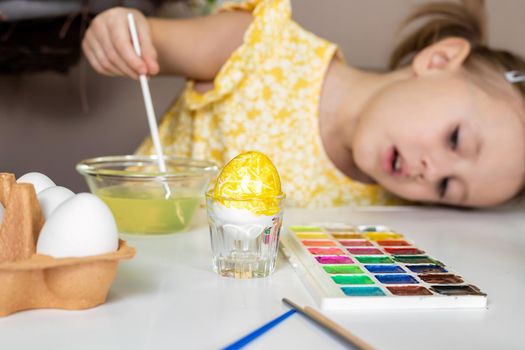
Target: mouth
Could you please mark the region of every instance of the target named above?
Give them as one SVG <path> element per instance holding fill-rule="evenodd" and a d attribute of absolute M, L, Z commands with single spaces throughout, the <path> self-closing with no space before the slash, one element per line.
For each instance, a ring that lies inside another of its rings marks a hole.
<path fill-rule="evenodd" d="M 402 158 L 400 153 L 398 149 L 394 146 L 388 149 L 384 158 L 383 165 L 384 170 L 390 175 L 395 176 L 402 174 Z"/>

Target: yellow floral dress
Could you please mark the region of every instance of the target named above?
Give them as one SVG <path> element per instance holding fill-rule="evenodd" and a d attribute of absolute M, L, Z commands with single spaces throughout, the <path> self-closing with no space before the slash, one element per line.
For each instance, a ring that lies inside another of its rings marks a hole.
<path fill-rule="evenodd" d="M 238 3 L 226 3 L 221 10 L 244 10 L 252 12 L 254 20 L 245 33 L 243 43 L 227 60 L 215 78 L 213 90 L 203 93 L 194 90 L 194 82 L 189 81 L 183 93 L 170 108 L 160 125 L 160 136 L 166 155 L 212 160 L 221 166 L 243 151 L 256 150 L 264 153 L 273 161 L 280 174 L 288 205 L 300 207 L 325 207 L 345 205 L 359 206 L 392 204 L 399 202 L 376 185 L 368 185 L 353 181 L 340 172 L 330 161 L 323 148 L 318 125 L 318 108 L 324 75 L 337 49 L 336 45 L 318 37 L 302 28 L 291 19 L 291 6 L 289 0 L 251 0 Z M 138 154 L 154 154 L 151 142 L 148 138 L 138 149 Z"/>

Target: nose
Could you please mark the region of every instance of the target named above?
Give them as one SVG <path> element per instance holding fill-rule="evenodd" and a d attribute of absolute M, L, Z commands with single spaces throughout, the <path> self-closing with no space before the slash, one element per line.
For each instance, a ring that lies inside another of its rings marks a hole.
<path fill-rule="evenodd" d="M 421 157 L 419 170 L 417 178 L 422 181 L 436 182 L 449 175 L 451 166 L 450 161 L 446 159 L 446 157 L 438 155 L 434 155 L 434 157 L 430 157 L 429 155 L 424 155 L 426 156 Z"/>

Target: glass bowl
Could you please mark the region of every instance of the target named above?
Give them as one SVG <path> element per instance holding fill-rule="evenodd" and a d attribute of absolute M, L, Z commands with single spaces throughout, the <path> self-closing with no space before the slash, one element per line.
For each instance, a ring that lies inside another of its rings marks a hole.
<path fill-rule="evenodd" d="M 123 156 L 108 156 L 82 160 L 76 167 L 77 171 L 84 176 L 91 192 L 95 194 L 105 202 L 112 211 L 117 223 L 119 232 L 134 234 L 165 234 L 183 231 L 187 229 L 199 205 L 203 202 L 204 194 L 213 176 L 217 173 L 218 169 L 214 163 L 208 161 L 165 156 L 166 172 L 161 173 L 158 169 L 157 156 L 125 155 Z"/>

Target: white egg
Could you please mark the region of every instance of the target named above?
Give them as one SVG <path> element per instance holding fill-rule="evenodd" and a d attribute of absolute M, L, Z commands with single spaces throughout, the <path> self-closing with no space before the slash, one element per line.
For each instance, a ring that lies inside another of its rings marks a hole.
<path fill-rule="evenodd" d="M 24 175 L 17 179 L 17 183 L 29 183 L 33 185 L 37 194 L 42 191 L 50 187 L 55 186 L 55 184 L 50 178 L 45 175 L 41 173 L 35 172 L 31 172 Z"/>
<path fill-rule="evenodd" d="M 90 193 L 80 193 L 67 200 L 55 209 L 43 226 L 37 244 L 37 253 L 48 255 L 58 258 L 65 257 L 79 257 L 103 254 L 116 251 L 118 247 L 118 234 L 116 222 L 110 210 L 102 200 Z"/>
<path fill-rule="evenodd" d="M 2 204 L 0 202 L 0 225 L 2 222 L 5 210 Z"/>
<path fill-rule="evenodd" d="M 50 217 L 51 213 L 61 204 L 68 199 L 75 195 L 72 191 L 64 187 L 58 186 L 54 186 L 46 189 L 38 193 L 37 195 L 44 218 L 46 220 Z"/>

